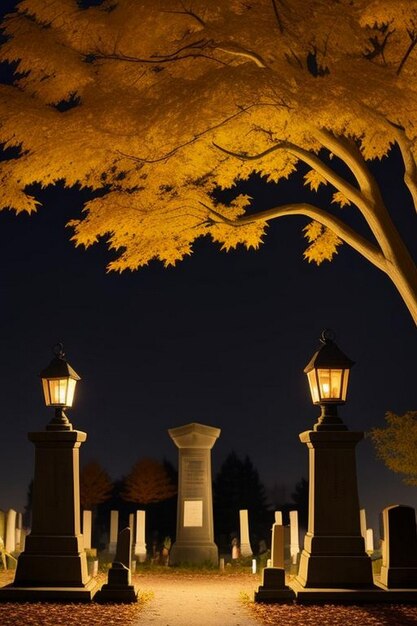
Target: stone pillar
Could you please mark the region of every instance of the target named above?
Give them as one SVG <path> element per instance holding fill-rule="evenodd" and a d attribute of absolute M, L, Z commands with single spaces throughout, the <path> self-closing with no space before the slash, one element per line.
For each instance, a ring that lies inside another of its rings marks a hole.
<path fill-rule="evenodd" d="M 145 533 L 145 522 L 146 514 L 144 510 L 137 510 L 136 515 L 136 531 L 134 549 L 134 554 L 137 559 L 140 563 L 146 561 L 147 551 L 146 552 Z"/>
<path fill-rule="evenodd" d="M 168 430 L 169 435 L 179 450 L 179 473 L 176 540 L 171 549 L 170 560 L 171 565 L 183 563 L 201 564 L 208 562 L 218 565 L 218 549 L 214 542 L 212 491 L 211 450 L 220 433 L 220 429 L 196 423 L 192 423 Z"/>
<path fill-rule="evenodd" d="M 296 584 L 306 588 L 341 588 L 346 589 L 373 588 L 373 581 L 371 561 L 365 551 L 364 540 L 361 535 L 356 471 L 355 446 L 363 437 L 363 433 L 344 430 L 319 429 L 301 433 L 300 440 L 308 446 L 309 452 L 309 515 L 308 530 L 306 534 Z"/>
<path fill-rule="evenodd" d="M 79 470 L 79 450 L 81 443 L 86 440 L 87 434 L 67 426 L 65 430 L 47 427 L 46 431 L 29 433 L 29 439 L 35 444 L 35 466 L 33 492 L 32 523 L 31 534 L 27 536 L 24 551 L 19 555 L 14 583 L 0 590 L 0 601 L 9 599 L 34 601 L 49 600 L 87 601 L 91 599 L 96 583 L 89 578 L 80 525 Z"/>
<path fill-rule="evenodd" d="M 12 553 L 15 552 L 16 531 L 16 518 L 17 512 L 13 509 L 9 509 L 6 516 L 6 529 L 5 548 L 6 552 Z"/>
<path fill-rule="evenodd" d="M 91 549 L 92 525 L 92 510 L 83 510 L 83 524 L 82 529 L 84 548 L 87 549 Z"/>
<path fill-rule="evenodd" d="M 416 589 L 417 585 L 417 536 L 415 514 L 414 508 L 404 505 L 394 505 L 385 508 L 382 512 L 383 531 L 382 550 L 382 562 L 380 582 L 386 589 Z"/>
<path fill-rule="evenodd" d="M 244 509 L 239 511 L 240 531 L 240 552 L 242 557 L 250 557 L 253 553 L 250 544 L 249 529 L 248 514 L 248 510 Z"/>
<path fill-rule="evenodd" d="M 118 521 L 119 513 L 115 510 L 111 510 L 110 515 L 110 530 L 109 539 L 108 552 L 111 554 L 115 554 L 117 545 L 118 537 Z"/>

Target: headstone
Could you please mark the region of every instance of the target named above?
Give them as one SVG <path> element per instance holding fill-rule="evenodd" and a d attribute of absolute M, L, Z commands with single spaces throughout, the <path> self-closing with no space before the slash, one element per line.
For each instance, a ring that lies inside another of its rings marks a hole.
<path fill-rule="evenodd" d="M 262 584 L 255 593 L 254 598 L 256 602 L 283 602 L 295 599 L 295 594 L 285 583 L 284 554 L 284 527 L 280 524 L 274 523 L 272 527 L 271 554 L 271 564 L 262 571 Z"/>
<path fill-rule="evenodd" d="M 15 540 L 15 548 L 16 552 L 19 552 L 23 550 L 22 542 L 23 543 L 22 537 L 23 533 L 22 524 L 23 518 L 22 514 L 18 512 L 16 516 Z"/>
<path fill-rule="evenodd" d="M 115 561 L 121 563 L 128 569 L 130 569 L 131 557 L 131 528 L 124 528 L 119 534 L 117 544 L 116 552 Z"/>
<path fill-rule="evenodd" d="M 274 518 L 275 516 L 275 523 L 282 526 L 283 525 L 283 521 L 282 512 L 280 511 L 275 511 Z"/>
<path fill-rule="evenodd" d="M 131 531 L 132 544 L 133 546 L 133 542 L 135 535 L 135 515 L 134 513 L 130 513 L 129 515 L 128 522 L 128 527 L 129 527 Z"/>
<path fill-rule="evenodd" d="M 380 581 L 385 588 L 409 589 L 417 587 L 417 536 L 415 514 L 413 507 L 401 505 L 394 505 L 385 508 L 382 512 L 383 529 L 382 552 L 382 563 Z"/>
<path fill-rule="evenodd" d="M 5 541 L 5 537 L 6 525 L 5 518 L 6 516 L 4 511 L 2 510 L 0 510 L 0 537 L 3 541 L 4 542 Z"/>
<path fill-rule="evenodd" d="M 249 531 L 248 512 L 247 508 L 239 511 L 240 529 L 240 548 L 241 556 L 244 557 L 252 556 L 253 553 L 250 544 Z"/>
<path fill-rule="evenodd" d="M 130 568 L 131 558 L 131 530 L 129 527 L 124 529 L 119 533 L 117 542 L 115 559 L 108 573 L 108 582 L 102 586 L 101 590 L 95 595 L 94 600 L 100 603 L 130 603 L 137 602 L 137 592 L 131 582 L 131 572 Z"/>
<path fill-rule="evenodd" d="M 360 530 L 362 537 L 366 540 L 367 523 L 366 518 L 366 511 L 364 508 L 360 509 Z"/>
<path fill-rule="evenodd" d="M 92 511 L 88 510 L 84 510 L 83 513 L 83 526 L 82 524 L 83 531 L 84 549 L 91 549 L 92 524 Z"/>
<path fill-rule="evenodd" d="M 108 552 L 111 554 L 115 554 L 116 550 L 118 534 L 118 521 L 119 513 L 115 510 L 111 510 L 110 515 L 110 532 L 108 548 Z"/>
<path fill-rule="evenodd" d="M 239 541 L 237 537 L 233 537 L 232 542 L 232 560 L 235 560 L 239 558 L 240 556 L 240 552 Z"/>
<path fill-rule="evenodd" d="M 12 553 L 15 552 L 16 544 L 15 546 L 16 536 L 15 530 L 16 528 L 16 518 L 17 512 L 13 509 L 9 509 L 6 516 L 6 529 L 5 548 L 6 552 Z"/>
<path fill-rule="evenodd" d="M 298 511 L 290 511 L 289 515 L 290 521 L 290 552 L 292 563 L 296 565 L 298 554 L 300 550 L 299 543 L 299 538 L 298 515 Z"/>
<path fill-rule="evenodd" d="M 284 528 L 281 524 L 274 523 L 272 527 L 271 555 L 271 566 L 275 568 L 279 568 L 284 569 Z"/>
<path fill-rule="evenodd" d="M 183 563 L 197 564 L 209 563 L 218 566 L 218 549 L 214 541 L 212 490 L 211 449 L 220 434 L 220 429 L 196 423 L 192 423 L 168 430 L 169 435 L 179 450 L 179 470 L 176 541 L 171 548 L 170 557 L 170 565 L 177 565 Z"/>
<path fill-rule="evenodd" d="M 365 541 L 366 547 L 366 552 L 371 553 L 375 552 L 374 551 L 374 541 L 373 530 L 374 529 L 370 528 L 366 530 L 366 537 Z"/>
<path fill-rule="evenodd" d="M 145 524 L 146 514 L 144 510 L 136 510 L 136 532 L 134 548 L 134 554 L 137 558 L 140 563 L 146 561 L 147 553 L 145 539 Z"/>

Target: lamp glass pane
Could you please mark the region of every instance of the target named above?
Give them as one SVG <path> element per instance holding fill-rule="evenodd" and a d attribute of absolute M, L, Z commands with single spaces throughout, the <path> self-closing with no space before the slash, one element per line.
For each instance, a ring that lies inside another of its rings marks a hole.
<path fill-rule="evenodd" d="M 318 387 L 316 374 L 316 370 L 314 369 L 307 373 L 308 380 L 313 403 L 319 403 L 320 400 Z"/>
<path fill-rule="evenodd" d="M 64 378 L 48 380 L 50 393 L 51 405 L 66 406 L 67 395 L 68 381 L 70 379 Z"/>
<path fill-rule="evenodd" d="M 317 370 L 319 382 L 319 391 L 321 400 L 337 400 L 341 398 L 342 382 L 343 369 L 320 369 Z"/>
<path fill-rule="evenodd" d="M 48 380 L 46 379 L 42 379 L 43 392 L 44 394 L 45 404 L 46 406 L 50 406 L 51 404 L 51 400 L 49 390 Z"/>
<path fill-rule="evenodd" d="M 77 381 L 71 378 L 68 381 L 67 393 L 66 404 L 67 407 L 71 407 L 73 403 L 74 395 L 76 384 Z"/>
<path fill-rule="evenodd" d="M 344 372 L 343 380 L 342 393 L 342 400 L 346 402 L 348 384 L 349 374 L 349 369 L 345 369 Z"/>

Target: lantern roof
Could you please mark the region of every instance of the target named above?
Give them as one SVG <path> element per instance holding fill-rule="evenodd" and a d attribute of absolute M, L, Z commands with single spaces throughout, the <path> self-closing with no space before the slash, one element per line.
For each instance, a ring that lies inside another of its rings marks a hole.
<path fill-rule="evenodd" d="M 64 351 L 63 350 L 63 343 L 55 345 L 54 349 L 55 357 L 51 361 L 47 367 L 40 372 L 40 377 L 45 379 L 56 378 L 71 378 L 75 380 L 80 380 L 80 377 L 66 360 Z"/>
<path fill-rule="evenodd" d="M 307 365 L 304 369 L 304 372 L 307 373 L 313 369 L 321 368 L 350 369 L 355 363 L 340 350 L 334 341 L 334 333 L 328 329 L 325 329 L 322 333 L 320 340 L 322 344 L 320 348 L 316 351 Z"/>

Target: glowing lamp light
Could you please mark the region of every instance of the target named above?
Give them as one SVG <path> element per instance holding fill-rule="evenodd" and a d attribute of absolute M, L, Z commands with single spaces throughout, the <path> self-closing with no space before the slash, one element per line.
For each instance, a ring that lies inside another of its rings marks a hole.
<path fill-rule="evenodd" d="M 70 429 L 72 428 L 64 411 L 64 409 L 72 406 L 76 384 L 80 377 L 65 359 L 65 354 L 63 350 L 63 344 L 59 343 L 54 348 L 54 352 L 55 356 L 46 368 L 41 371 L 40 375 L 42 382 L 45 404 L 48 406 L 55 407 L 55 416 L 48 426 L 53 428 L 60 427 L 64 427 L 64 429 Z"/>
<path fill-rule="evenodd" d="M 338 347 L 334 342 L 334 333 L 327 329 L 322 332 L 320 340 L 322 345 L 315 353 L 304 370 L 307 375 L 313 404 L 322 406 L 322 414 L 319 420 L 320 425 L 332 425 L 343 424 L 337 414 L 337 406 L 346 403 L 350 368 L 355 364 Z"/>

